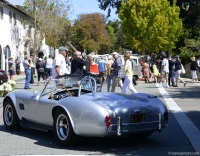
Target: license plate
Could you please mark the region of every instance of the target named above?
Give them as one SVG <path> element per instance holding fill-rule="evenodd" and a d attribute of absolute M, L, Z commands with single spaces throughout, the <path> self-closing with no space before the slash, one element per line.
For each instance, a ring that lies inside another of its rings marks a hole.
<path fill-rule="evenodd" d="M 144 122 L 145 120 L 145 114 L 131 114 L 130 117 L 130 122 L 135 122 L 133 123 L 138 122 Z"/>

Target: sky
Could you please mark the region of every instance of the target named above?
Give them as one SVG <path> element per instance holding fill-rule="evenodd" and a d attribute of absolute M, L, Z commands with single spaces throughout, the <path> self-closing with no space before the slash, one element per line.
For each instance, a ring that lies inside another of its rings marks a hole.
<path fill-rule="evenodd" d="M 105 11 L 101 10 L 98 5 L 98 1 L 96 0 L 69 0 L 69 4 L 73 6 L 72 7 L 69 15 L 69 19 L 72 20 L 77 19 L 79 15 L 83 13 L 83 14 L 96 13 L 96 12 L 101 13 L 107 16 L 107 10 Z M 23 5 L 24 0 L 8 0 L 11 4 L 18 5 Z M 111 17 L 107 18 L 110 20 L 119 19 L 117 15 L 115 14 L 115 10 L 112 10 L 111 13 Z"/>

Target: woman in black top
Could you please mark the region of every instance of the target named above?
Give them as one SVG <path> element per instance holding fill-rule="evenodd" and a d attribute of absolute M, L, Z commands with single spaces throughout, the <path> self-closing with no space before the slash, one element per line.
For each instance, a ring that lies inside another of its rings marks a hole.
<path fill-rule="evenodd" d="M 178 56 L 176 56 L 175 67 L 175 79 L 176 79 L 175 83 L 175 87 L 178 87 L 178 80 L 180 80 L 183 84 L 184 82 L 184 88 L 186 86 L 186 82 L 183 81 L 180 76 L 181 74 L 181 70 L 182 66 L 181 68 L 181 62 Z"/>
<path fill-rule="evenodd" d="M 38 75 L 38 84 L 37 84 L 39 87 L 40 79 L 41 75 L 44 81 L 44 85 L 46 83 L 45 78 L 45 74 L 44 76 L 45 72 L 45 61 L 44 61 L 40 58 L 39 57 L 39 61 L 36 65 L 36 67 Z"/>
<path fill-rule="evenodd" d="M 195 57 L 192 57 L 191 60 L 192 60 L 190 68 L 191 70 L 192 82 L 198 81 L 197 77 L 197 73 L 196 72 L 198 69 L 198 65 L 196 60 Z"/>

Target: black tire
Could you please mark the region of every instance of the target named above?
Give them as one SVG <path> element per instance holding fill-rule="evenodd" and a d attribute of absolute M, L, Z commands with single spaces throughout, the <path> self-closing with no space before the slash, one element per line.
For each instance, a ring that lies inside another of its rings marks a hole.
<path fill-rule="evenodd" d="M 7 130 L 18 130 L 20 127 L 20 120 L 17 114 L 14 106 L 12 101 L 9 99 L 7 99 L 4 104 L 3 109 L 3 117 L 4 125 Z"/>
<path fill-rule="evenodd" d="M 76 134 L 74 132 L 69 118 L 67 114 L 64 110 L 60 109 L 56 112 L 56 113 L 54 117 L 53 129 L 54 135 L 54 136 L 57 142 L 62 146 L 72 146 L 76 144 L 77 144 L 77 138 L 78 138 Z"/>

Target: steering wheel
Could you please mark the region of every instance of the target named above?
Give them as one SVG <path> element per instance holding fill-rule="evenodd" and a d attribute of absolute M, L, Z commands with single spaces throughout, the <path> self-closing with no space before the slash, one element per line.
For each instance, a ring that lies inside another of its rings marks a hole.
<path fill-rule="evenodd" d="M 53 93 L 55 90 L 60 88 L 64 90 L 62 91 L 66 91 L 66 92 L 69 96 L 73 96 L 72 95 L 64 86 L 57 86 L 53 89 L 52 90 L 50 94 L 50 99 L 54 100 Z"/>

